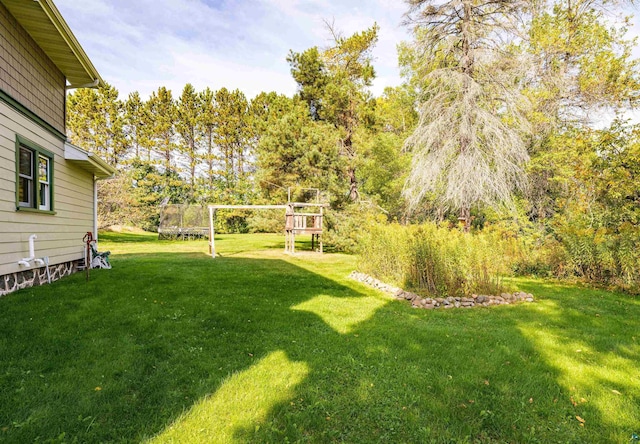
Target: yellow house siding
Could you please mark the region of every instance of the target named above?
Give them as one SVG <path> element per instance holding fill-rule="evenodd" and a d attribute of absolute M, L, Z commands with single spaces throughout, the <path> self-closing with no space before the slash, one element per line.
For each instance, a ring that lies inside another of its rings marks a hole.
<path fill-rule="evenodd" d="M 36 258 L 48 256 L 52 265 L 83 258 L 83 237 L 87 231 L 93 231 L 93 175 L 74 166 L 64 159 L 64 143 L 4 103 L 0 102 L 0 276 L 25 269 L 16 263 L 29 255 L 28 237 L 32 234 L 36 234 L 35 248 Z M 26 138 L 54 154 L 54 203 L 55 215 L 16 211 L 15 197 L 16 185 L 15 145 L 16 135 Z"/>
<path fill-rule="evenodd" d="M 0 2 L 0 89 L 62 133 L 65 134 L 65 90 L 66 80 L 63 74 L 9 12 L 4 5 Z"/>

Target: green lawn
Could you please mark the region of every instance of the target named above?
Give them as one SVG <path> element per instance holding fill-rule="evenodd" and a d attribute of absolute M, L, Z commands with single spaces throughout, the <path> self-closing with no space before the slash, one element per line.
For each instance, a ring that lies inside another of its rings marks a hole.
<path fill-rule="evenodd" d="M 629 443 L 633 432 L 640 433 L 640 301 L 626 295 L 534 280 L 517 280 L 514 285 L 537 296 L 536 304 L 441 311 L 420 311 L 347 278 L 356 265 L 355 257 L 340 255 L 284 256 L 282 235 L 221 235 L 215 246 L 223 256 L 214 260 L 206 255 L 206 242 L 162 242 L 149 235 L 106 233 L 100 247 L 112 251 L 113 270 L 94 270 L 88 284 L 82 272 L 45 287 L 25 290 L 0 298 L 0 442 L 214 442 L 267 443 L 300 442 L 399 443 L 456 442 Z"/>

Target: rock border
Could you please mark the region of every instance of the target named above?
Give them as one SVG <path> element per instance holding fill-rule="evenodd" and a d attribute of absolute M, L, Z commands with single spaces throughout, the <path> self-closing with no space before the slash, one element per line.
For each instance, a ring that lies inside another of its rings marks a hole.
<path fill-rule="evenodd" d="M 474 294 L 469 297 L 451 297 L 439 298 L 423 297 L 419 295 L 385 283 L 364 273 L 353 271 L 349 276 L 350 278 L 382 291 L 391 295 L 396 299 L 410 301 L 414 308 L 430 309 L 445 308 L 443 309 L 458 308 L 472 308 L 481 306 L 485 307 L 499 305 L 506 305 L 523 302 L 534 302 L 534 295 L 525 292 L 503 293 L 499 296 L 491 295 L 478 295 Z"/>

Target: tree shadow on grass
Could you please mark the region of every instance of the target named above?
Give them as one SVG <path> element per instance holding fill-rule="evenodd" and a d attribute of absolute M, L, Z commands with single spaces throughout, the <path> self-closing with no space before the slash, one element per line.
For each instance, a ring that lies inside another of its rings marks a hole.
<path fill-rule="evenodd" d="M 250 367 L 259 359 L 282 347 L 281 341 L 296 341 L 290 336 L 313 328 L 322 335 L 332 330 L 314 316 L 292 323 L 290 307 L 325 291 L 338 297 L 356 298 L 362 296 L 349 288 L 279 260 L 228 258 L 213 261 L 205 255 L 156 253 L 134 257 L 114 257 L 114 270 L 93 272 L 88 284 L 83 276 L 75 275 L 48 286 L 21 291 L 0 301 L 1 389 L 3 400 L 0 407 L 0 440 L 18 442 L 69 437 L 85 442 L 134 441 L 154 435 L 199 399 L 216 391 L 226 376 Z"/>
<path fill-rule="evenodd" d="M 114 270 L 95 273 L 87 284 L 77 275 L 43 288 L 23 291 L 0 301 L 1 388 L 0 441 L 17 442 L 48 440 L 91 442 L 136 441 L 154 437 L 156 442 L 334 442 L 604 442 L 619 439 L 618 428 L 632 425 L 638 411 L 613 424 L 596 403 L 570 402 L 574 394 L 564 381 L 565 375 L 528 329 L 537 323 L 566 340 L 579 340 L 585 334 L 578 328 L 566 330 L 563 318 L 579 314 L 536 309 L 535 305 L 471 310 L 419 311 L 342 278 L 329 278 L 313 272 L 314 264 L 297 265 L 288 261 L 230 257 L 213 260 L 203 255 L 160 253 L 114 258 Z M 565 293 L 548 298 L 552 306 Z M 636 390 L 631 383 L 619 392 Z M 588 420 L 582 428 L 575 416 Z"/>
<path fill-rule="evenodd" d="M 588 404 L 599 413 L 601 420 L 601 436 L 609 437 L 609 442 L 629 442 L 632 434 L 640 430 L 640 337 L 637 321 L 640 317 L 640 301 L 628 295 L 568 284 L 544 284 L 522 281 L 520 286 L 527 290 L 541 288 L 546 292 L 547 298 L 541 302 L 540 312 L 544 310 L 545 316 L 522 320 L 518 326 L 523 335 L 530 340 L 539 351 L 543 360 L 550 366 L 559 370 L 558 383 L 569 391 L 575 403 Z"/>
<path fill-rule="evenodd" d="M 608 438 L 596 439 L 581 427 L 575 417 L 578 412 L 597 424 L 601 414 L 589 406 L 582 406 L 579 412 L 570 402 L 570 393 L 557 383 L 559 373 L 542 361 L 538 352 L 516 329 L 518 316 L 512 306 L 497 310 L 417 313 L 413 315 L 394 301 L 338 340 L 347 345 L 343 352 L 332 357 L 333 366 L 328 367 L 322 356 L 289 354 L 292 359 L 306 362 L 311 370 L 292 399 L 277 406 L 261 428 L 245 427 L 236 433 L 237 442 L 454 442 L 611 442 Z"/>

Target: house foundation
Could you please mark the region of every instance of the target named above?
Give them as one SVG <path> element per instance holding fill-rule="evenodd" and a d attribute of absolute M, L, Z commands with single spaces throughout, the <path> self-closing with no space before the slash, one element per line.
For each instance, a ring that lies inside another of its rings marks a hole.
<path fill-rule="evenodd" d="M 79 270 L 80 266 L 84 264 L 84 260 L 75 260 L 66 262 L 59 264 L 10 273 L 0 277 L 0 297 L 22 289 L 41 285 L 53 282 L 70 275 Z"/>

